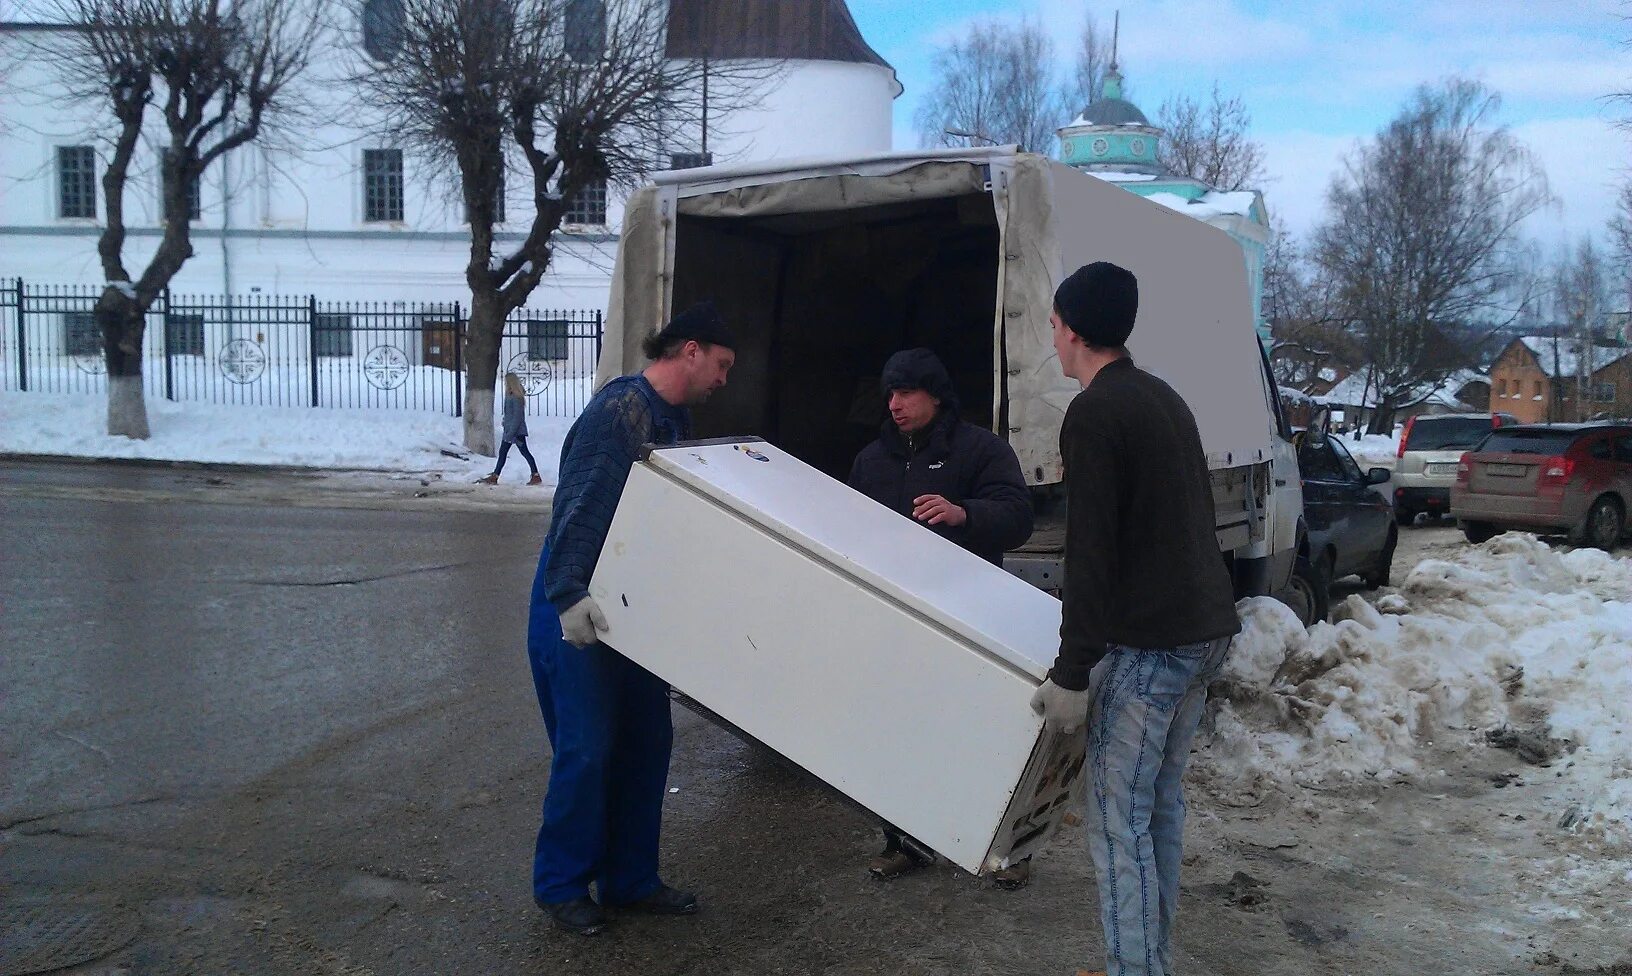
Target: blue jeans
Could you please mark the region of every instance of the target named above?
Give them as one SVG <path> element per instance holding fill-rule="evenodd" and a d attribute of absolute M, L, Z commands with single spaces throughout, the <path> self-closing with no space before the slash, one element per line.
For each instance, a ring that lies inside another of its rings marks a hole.
<path fill-rule="evenodd" d="M 1181 780 L 1205 705 L 1207 684 L 1218 674 L 1232 642 L 1226 639 L 1167 650 L 1146 650 L 1111 646 L 1090 705 L 1088 729 L 1092 792 L 1086 825 L 1090 850 L 1096 866 L 1109 976 L 1168 976 L 1172 973 L 1171 932 L 1177 909 L 1185 812 Z"/>
<path fill-rule="evenodd" d="M 586 896 L 593 881 L 603 905 L 639 900 L 659 889 L 659 837 L 673 734 L 667 683 L 601 643 L 580 650 L 563 640 L 559 616 L 544 594 L 543 568 L 549 552 L 545 549 L 533 587 L 527 644 L 532 674 L 553 755 L 535 850 L 533 881 L 535 900 L 550 905 Z"/>

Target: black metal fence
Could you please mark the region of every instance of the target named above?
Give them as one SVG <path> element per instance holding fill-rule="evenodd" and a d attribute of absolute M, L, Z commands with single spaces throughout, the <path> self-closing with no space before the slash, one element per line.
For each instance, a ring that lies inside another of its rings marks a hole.
<path fill-rule="evenodd" d="M 150 311 L 144 339 L 143 384 L 148 397 L 227 404 L 426 410 L 462 414 L 466 313 L 460 303 L 359 303 L 319 301 L 315 296 L 181 296 L 165 293 Z M 106 367 L 93 310 L 101 291 L 97 286 L 41 286 L 0 279 L 0 390 L 98 394 L 106 391 Z M 576 417 L 590 397 L 604 330 L 600 311 L 537 311 L 520 309 L 507 319 L 501 344 L 500 373 L 516 372 L 528 396 L 528 413 L 541 416 Z"/>

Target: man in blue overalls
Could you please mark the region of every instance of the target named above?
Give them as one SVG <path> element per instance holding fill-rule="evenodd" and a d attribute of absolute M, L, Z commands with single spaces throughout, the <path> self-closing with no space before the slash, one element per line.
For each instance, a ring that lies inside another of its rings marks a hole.
<path fill-rule="evenodd" d="M 658 874 L 659 832 L 673 734 L 667 684 L 598 640 L 607 623 L 587 589 L 631 468 L 644 443 L 671 444 L 690 437 L 690 408 L 724 385 L 735 358 L 735 341 L 710 303 L 687 309 L 645 342 L 644 351 L 653 362 L 641 373 L 613 379 L 593 397 L 564 440 L 549 532 L 543 548 L 531 596 L 528 648 L 532 672 L 551 748 L 552 764 L 535 851 L 534 898 L 561 928 L 591 936 L 605 925 L 607 907 L 669 915 L 692 914 L 699 906 L 694 895 L 666 886 Z M 598 899 L 588 894 L 593 881 Z"/>

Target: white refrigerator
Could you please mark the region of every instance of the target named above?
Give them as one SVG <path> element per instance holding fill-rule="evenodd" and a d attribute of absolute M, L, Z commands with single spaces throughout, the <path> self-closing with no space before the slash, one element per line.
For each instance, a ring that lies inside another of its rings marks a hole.
<path fill-rule="evenodd" d="M 1039 849 L 1081 792 L 1084 737 L 1046 736 L 1028 704 L 1058 650 L 1059 601 L 761 440 L 729 440 L 653 449 L 632 470 L 589 589 L 610 623 L 603 640 L 733 725 L 966 870 L 979 874 L 996 870 Z"/>

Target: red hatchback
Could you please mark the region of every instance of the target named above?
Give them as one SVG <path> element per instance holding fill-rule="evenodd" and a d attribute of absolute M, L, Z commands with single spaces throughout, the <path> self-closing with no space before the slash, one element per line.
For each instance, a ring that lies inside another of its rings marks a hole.
<path fill-rule="evenodd" d="M 1522 529 L 1544 533 L 1567 533 L 1573 543 L 1612 550 L 1627 532 L 1627 514 L 1632 501 L 1632 423 L 1508 426 L 1493 431 L 1460 460 L 1450 506 L 1469 541 L 1479 543 L 1506 529 Z"/>

